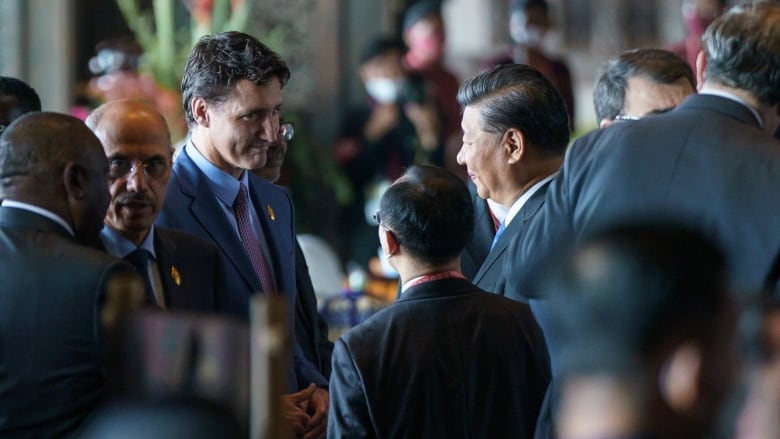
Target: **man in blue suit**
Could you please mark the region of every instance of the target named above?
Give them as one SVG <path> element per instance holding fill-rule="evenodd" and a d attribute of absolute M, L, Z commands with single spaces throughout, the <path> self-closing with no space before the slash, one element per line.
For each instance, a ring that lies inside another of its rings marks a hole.
<path fill-rule="evenodd" d="M 479 288 L 517 300 L 521 298 L 506 290 L 503 269 L 507 247 L 526 229 L 526 224 L 539 210 L 543 204 L 547 187 L 560 166 L 569 138 L 569 126 L 567 110 L 563 98 L 540 72 L 526 65 L 509 64 L 498 66 L 468 79 L 459 90 L 458 99 L 463 108 L 463 144 L 457 156 L 458 162 L 464 165 L 480 199 L 475 201 L 478 218 L 481 224 L 497 222 L 495 234 L 476 229 L 477 237 L 467 247 L 465 262 L 483 260 L 471 279 Z M 489 199 L 503 207 L 506 212 L 499 221 L 493 221 L 493 212 L 483 200 Z M 480 249 L 485 256 L 475 256 Z M 514 260 L 519 265 L 523 262 Z"/>
<path fill-rule="evenodd" d="M 165 203 L 156 224 L 185 231 L 214 242 L 219 248 L 225 272 L 225 299 L 221 309 L 247 319 L 250 296 L 255 293 L 282 294 L 288 298 L 288 322 L 294 322 L 295 270 L 295 239 L 292 201 L 282 189 L 247 171 L 260 168 L 266 163 L 268 147 L 279 137 L 281 107 L 283 102 L 282 89 L 291 75 L 287 66 L 279 56 L 252 36 L 238 32 L 227 32 L 204 37 L 194 47 L 186 64 L 182 82 L 183 102 L 191 136 L 174 165 Z M 312 437 L 324 437 L 328 402 L 327 381 L 304 356 L 296 342 L 290 380 L 291 391 L 300 391 L 285 398 L 285 416 L 296 433 Z"/>

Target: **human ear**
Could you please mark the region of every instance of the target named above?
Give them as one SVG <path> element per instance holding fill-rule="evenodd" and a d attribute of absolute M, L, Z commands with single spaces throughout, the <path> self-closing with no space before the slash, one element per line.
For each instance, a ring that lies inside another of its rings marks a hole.
<path fill-rule="evenodd" d="M 518 128 L 510 128 L 505 132 L 503 140 L 503 146 L 508 156 L 508 162 L 511 164 L 517 163 L 521 160 L 525 153 L 526 140 L 524 134 Z"/>
<path fill-rule="evenodd" d="M 201 97 L 197 96 L 198 97 L 194 97 L 190 103 L 190 109 L 194 119 L 198 124 L 204 127 L 209 127 L 209 115 L 208 110 L 209 106 L 207 102 Z"/>
<path fill-rule="evenodd" d="M 613 119 L 605 119 L 607 118 L 600 120 L 599 127 L 601 129 L 603 129 L 615 123 L 615 120 Z"/>
<path fill-rule="evenodd" d="M 701 376 L 702 354 L 700 347 L 691 341 L 678 345 L 665 361 L 659 372 L 659 391 L 666 402 L 675 412 L 686 412 L 694 407 L 699 397 L 699 381 Z"/>
<path fill-rule="evenodd" d="M 707 65 L 707 59 L 706 54 L 704 50 L 700 50 L 697 56 L 695 69 L 696 71 L 697 91 L 700 91 L 704 82 L 704 73 L 706 69 Z"/>
<path fill-rule="evenodd" d="M 69 199 L 79 200 L 80 201 L 86 199 L 86 191 L 88 184 L 87 173 L 83 166 L 74 162 L 68 162 L 65 167 L 63 174 L 63 182 L 66 193 Z"/>

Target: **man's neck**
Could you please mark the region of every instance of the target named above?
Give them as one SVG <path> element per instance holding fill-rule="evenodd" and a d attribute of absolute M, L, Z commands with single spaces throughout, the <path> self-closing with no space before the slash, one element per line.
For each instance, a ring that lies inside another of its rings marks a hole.
<path fill-rule="evenodd" d="M 405 255 L 398 254 L 394 256 L 394 268 L 398 271 L 402 284 L 404 284 L 415 278 L 451 270 L 460 270 L 460 261 L 459 257 L 446 263 L 440 264 L 428 264 L 417 260 Z"/>
<path fill-rule="evenodd" d="M 560 156 L 538 161 L 532 166 L 528 175 L 520 179 L 520 183 L 510 192 L 500 200 L 495 198 L 491 197 L 492 200 L 501 204 L 508 209 L 525 193 L 536 184 L 540 181 L 548 177 L 558 171 L 562 163 L 563 157 Z"/>
<path fill-rule="evenodd" d="M 216 147 L 211 141 L 205 129 L 199 127 L 192 130 L 190 142 L 200 153 L 205 159 L 220 169 L 237 179 L 241 176 L 243 169 L 232 166 L 223 159 Z"/>

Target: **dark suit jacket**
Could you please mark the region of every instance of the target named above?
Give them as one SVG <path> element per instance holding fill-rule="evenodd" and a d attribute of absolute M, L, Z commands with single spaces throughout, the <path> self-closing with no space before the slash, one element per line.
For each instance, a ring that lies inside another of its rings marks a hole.
<path fill-rule="evenodd" d="M 211 243 L 195 236 L 175 230 L 155 227 L 154 243 L 158 268 L 163 286 L 167 308 L 175 310 L 184 309 L 205 312 L 212 312 L 217 310 L 218 304 L 224 302 L 223 293 L 224 275 L 218 249 Z"/>
<path fill-rule="evenodd" d="M 395 303 L 379 312 L 345 334 L 337 341 L 334 349 L 330 391 L 331 406 L 328 423 L 328 438 L 531 438 L 550 375 L 544 340 L 527 305 L 485 292 L 463 279 L 443 279 L 411 287 Z"/>
<path fill-rule="evenodd" d="M 297 292 L 295 306 L 295 324 L 296 338 L 305 356 L 322 374 L 326 379 L 330 377 L 331 363 L 331 353 L 333 349 L 333 344 L 328 337 L 328 328 L 327 324 L 318 311 L 317 300 L 304 255 L 302 250 L 296 239 L 296 272 Z"/>
<path fill-rule="evenodd" d="M 471 194 L 474 208 L 474 230 L 469 240 L 461 253 L 461 271 L 468 279 L 473 281 L 474 277 L 488 255 L 492 241 L 495 235 L 495 227 L 493 222 L 493 218 L 486 200 L 480 198 L 477 193 L 476 186 L 473 182 L 468 181 L 467 186 Z"/>
<path fill-rule="evenodd" d="M 18 208 L 0 207 L 0 277 L 3 283 L 0 299 L 0 438 L 60 438 L 73 432 L 101 400 L 104 383 L 99 313 L 105 292 L 106 281 L 115 272 L 133 270 L 130 266 L 104 253 L 80 245 L 58 224 L 45 217 Z"/>
<path fill-rule="evenodd" d="M 224 290 L 225 303 L 220 305 L 220 309 L 246 319 L 249 314 L 249 298 L 253 293 L 263 291 L 250 260 L 232 226 L 223 214 L 217 198 L 210 190 L 207 177 L 195 164 L 185 150 L 176 160 L 168 186 L 165 204 L 156 221 L 156 225 L 182 230 L 212 242 L 219 248 L 225 275 Z M 288 298 L 288 322 L 294 323 L 295 278 L 294 221 L 292 202 L 285 191 L 249 172 L 249 194 L 256 209 L 268 245 L 278 290 Z M 303 385 L 314 382 L 325 387 L 327 381 L 304 356 L 296 343 L 293 362 L 297 382 Z M 294 387 L 298 387 L 297 383 L 291 382 Z"/>
<path fill-rule="evenodd" d="M 755 117 L 745 106 L 726 98 L 709 95 L 692 95 L 671 112 L 597 130 L 579 139 L 569 148 L 562 169 L 548 189 L 545 205 L 510 252 L 510 257 L 524 262 L 507 274 L 508 288 L 525 295 L 534 295 L 534 277 L 562 245 L 575 242 L 594 230 L 620 222 L 665 218 L 687 223 L 703 231 L 720 245 L 729 260 L 731 288 L 738 293 L 759 291 L 780 246 L 780 203 L 777 192 L 780 187 L 780 144 L 770 135 L 762 132 Z"/>
<path fill-rule="evenodd" d="M 506 257 L 510 244 L 516 240 L 524 231 L 528 223 L 540 210 L 543 205 L 549 181 L 536 190 L 501 234 L 494 247 L 490 252 L 474 277 L 473 284 L 486 291 L 505 296 L 514 300 L 525 300 L 522 296 L 511 290 L 506 290 L 505 269 L 512 271 L 514 266 L 523 264 L 519 260 Z"/>

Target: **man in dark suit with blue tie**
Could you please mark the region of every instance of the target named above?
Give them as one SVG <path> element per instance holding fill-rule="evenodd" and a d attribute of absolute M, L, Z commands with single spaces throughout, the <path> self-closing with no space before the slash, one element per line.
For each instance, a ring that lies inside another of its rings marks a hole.
<path fill-rule="evenodd" d="M 79 119 L 56 113 L 36 112 L 22 116 L 7 127 L 0 139 L 0 273 L 3 284 L 0 296 L 0 438 L 36 438 L 67 437 L 75 432 L 103 398 L 104 382 L 104 356 L 100 314 L 110 279 L 119 272 L 128 273 L 132 267 L 90 246 L 96 245 L 109 200 L 105 176 L 107 162 L 99 141 Z"/>
<path fill-rule="evenodd" d="M 481 200 L 475 200 L 479 224 L 498 223 L 492 242 L 485 249 L 486 239 L 479 240 L 479 236 L 488 234 L 477 228 L 477 238 L 472 238 L 466 262 L 479 259 L 478 251 L 485 254 L 484 259 L 471 280 L 482 289 L 518 300 L 521 298 L 505 288 L 503 265 L 507 247 L 525 228 L 526 223 L 536 214 L 543 203 L 547 187 L 560 166 L 569 138 L 568 113 L 563 99 L 550 82 L 534 69 L 525 65 L 511 64 L 496 67 L 467 80 L 459 89 L 458 100 L 464 108 L 462 125 L 463 131 L 463 145 L 457 155 L 458 163 L 465 166 Z M 497 220 L 487 204 L 488 198 L 504 209 Z"/>
<path fill-rule="evenodd" d="M 250 296 L 256 293 L 283 294 L 288 300 L 288 322 L 294 322 L 295 272 L 295 241 L 293 207 L 289 195 L 282 189 L 247 171 L 261 168 L 266 162 L 269 145 L 280 136 L 280 114 L 283 101 L 282 88 L 290 77 L 288 66 L 279 56 L 252 36 L 237 31 L 203 37 L 194 47 L 185 66 L 182 83 L 184 110 L 190 130 L 190 138 L 175 162 L 164 205 L 156 224 L 185 231 L 213 242 L 219 249 L 225 271 L 225 310 L 242 318 L 248 318 Z M 328 402 L 327 381 L 304 356 L 296 342 L 290 374 L 290 389 L 298 392 L 285 398 L 285 416 L 296 433 L 317 437 L 324 435 Z"/>
<path fill-rule="evenodd" d="M 399 272 L 403 291 L 396 302 L 347 332 L 334 345 L 331 381 L 332 404 L 328 428 L 329 438 L 465 438 L 531 438 L 549 378 L 549 366 L 544 340 L 527 305 L 488 293 L 469 282 L 460 271 L 459 255 L 473 226 L 472 205 L 469 193 L 460 179 L 444 169 L 430 166 L 413 166 L 384 193 L 376 217 L 380 242 L 390 264 Z"/>
<path fill-rule="evenodd" d="M 111 200 L 101 235 L 102 242 L 109 254 L 130 261 L 145 280 L 148 302 L 164 309 L 184 309 L 208 312 L 216 311 L 222 299 L 223 278 L 218 250 L 214 245 L 200 238 L 178 231 L 154 226 L 154 222 L 163 204 L 172 166 L 172 152 L 167 124 L 162 115 L 152 106 L 141 101 L 119 100 L 101 105 L 89 115 L 86 122 L 101 141 L 108 159 L 108 175 Z"/>

